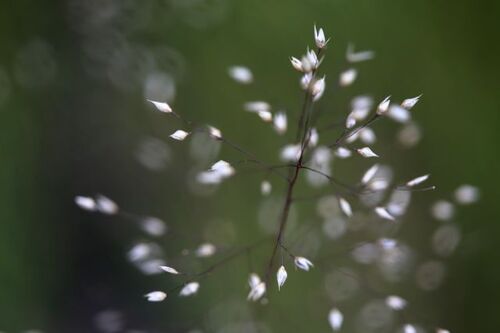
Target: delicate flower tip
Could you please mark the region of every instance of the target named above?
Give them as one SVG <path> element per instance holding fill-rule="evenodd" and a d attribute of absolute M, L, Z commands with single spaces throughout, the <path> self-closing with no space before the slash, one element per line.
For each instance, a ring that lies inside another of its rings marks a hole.
<path fill-rule="evenodd" d="M 212 126 L 208 126 L 208 129 L 209 135 L 216 139 L 222 139 L 222 134 L 220 130 Z"/>
<path fill-rule="evenodd" d="M 177 130 L 172 134 L 170 135 L 170 139 L 171 138 L 178 141 L 183 141 L 189 134 L 188 132 L 181 130 Z"/>
<path fill-rule="evenodd" d="M 346 57 L 347 61 L 353 63 L 365 61 L 370 60 L 374 58 L 375 54 L 373 51 L 365 51 L 355 52 L 354 50 L 354 46 L 351 44 L 349 44 L 346 51 Z"/>
<path fill-rule="evenodd" d="M 322 96 L 325 90 L 326 83 L 325 82 L 325 76 L 324 76 L 320 79 L 315 81 L 312 86 L 311 89 L 311 93 L 313 97 L 313 101 L 315 101 L 319 100 Z"/>
<path fill-rule="evenodd" d="M 99 193 L 96 197 L 96 207 L 99 212 L 103 214 L 112 215 L 118 213 L 119 209 L 118 205 L 112 200 L 109 198 Z"/>
<path fill-rule="evenodd" d="M 354 83 L 358 75 L 357 69 L 351 68 L 345 71 L 340 74 L 339 82 L 340 86 L 345 87 L 349 86 Z"/>
<path fill-rule="evenodd" d="M 272 186 L 270 182 L 268 181 L 262 181 L 261 184 L 261 194 L 265 196 L 269 195 L 270 194 L 272 190 Z"/>
<path fill-rule="evenodd" d="M 395 219 L 395 217 L 391 215 L 385 207 L 376 207 L 375 209 L 375 213 L 380 217 L 384 219 L 394 221 Z"/>
<path fill-rule="evenodd" d="M 390 97 L 392 96 L 388 96 L 378 105 L 377 109 L 377 113 L 378 115 L 382 115 L 386 113 L 388 111 L 390 104 Z"/>
<path fill-rule="evenodd" d="M 190 296 L 195 294 L 198 292 L 200 285 L 198 282 L 191 282 L 189 283 L 188 283 L 183 287 L 179 293 L 179 296 L 184 297 Z"/>
<path fill-rule="evenodd" d="M 74 199 L 75 204 L 80 208 L 87 211 L 94 211 L 97 209 L 97 205 L 94 199 L 90 197 L 80 196 L 76 196 Z"/>
<path fill-rule="evenodd" d="M 323 29 L 321 27 L 318 31 L 315 24 L 314 26 L 314 34 L 315 42 L 316 46 L 320 49 L 322 49 L 326 46 L 329 41 L 330 40 L 326 40 L 325 34 Z"/>
<path fill-rule="evenodd" d="M 328 318 L 329 323 L 333 331 L 337 331 L 341 329 L 343 321 L 343 315 L 337 308 L 333 308 L 329 313 Z"/>
<path fill-rule="evenodd" d="M 428 174 L 418 177 L 415 178 L 411 180 L 406 183 L 406 186 L 411 187 L 413 187 L 418 185 L 424 182 L 428 179 L 430 175 Z"/>
<path fill-rule="evenodd" d="M 160 266 L 160 270 L 161 269 L 166 272 L 172 274 L 176 275 L 180 273 L 175 269 L 171 267 L 167 266 Z"/>
<path fill-rule="evenodd" d="M 377 172 L 379 168 L 379 164 L 375 164 L 366 171 L 362 178 L 361 182 L 365 185 L 371 181 Z"/>
<path fill-rule="evenodd" d="M 415 97 L 406 99 L 401 103 L 401 107 L 402 107 L 405 109 L 409 110 L 415 106 L 419 101 L 422 95 L 420 95 Z"/>
<path fill-rule="evenodd" d="M 396 311 L 402 310 L 406 307 L 407 303 L 407 301 L 400 297 L 398 296 L 392 295 L 386 297 L 385 302 L 388 307 Z"/>
<path fill-rule="evenodd" d="M 213 256 L 216 252 L 216 246 L 210 243 L 203 243 L 205 244 L 201 244 L 196 250 L 195 253 L 197 257 L 201 258 L 205 258 Z"/>
<path fill-rule="evenodd" d="M 292 57 L 291 56 L 290 61 L 295 70 L 299 71 L 300 72 L 304 72 L 303 66 L 301 60 L 298 59 L 294 57 Z"/>
<path fill-rule="evenodd" d="M 357 151 L 362 157 L 367 158 L 379 157 L 378 155 L 371 150 L 371 148 L 367 147 L 362 147 L 364 148 L 357 149 Z"/>
<path fill-rule="evenodd" d="M 250 69 L 244 66 L 238 65 L 237 66 L 233 66 L 229 67 L 228 72 L 229 76 L 234 80 L 239 83 L 244 84 L 249 84 L 253 82 L 253 75 Z"/>
<path fill-rule="evenodd" d="M 342 211 L 347 217 L 351 217 L 352 215 L 352 210 L 351 206 L 348 201 L 341 197 L 339 199 L 339 204 Z"/>
<path fill-rule="evenodd" d="M 150 302 L 160 302 L 164 300 L 167 296 L 167 294 L 161 291 L 153 291 L 143 296 Z"/>
<path fill-rule="evenodd" d="M 278 289 L 280 290 L 281 288 L 284 284 L 287 278 L 287 272 L 284 266 L 283 265 L 278 269 L 277 273 L 277 277 Z"/>
<path fill-rule="evenodd" d="M 283 134 L 287 131 L 287 116 L 285 112 L 278 112 L 274 115 L 273 120 L 273 122 L 274 128 L 278 134 L 282 135 Z"/>
<path fill-rule="evenodd" d="M 366 144 L 370 145 L 375 143 L 376 139 L 376 137 L 375 133 L 372 129 L 368 127 L 365 127 L 359 131 L 359 136 L 361 141 Z"/>
<path fill-rule="evenodd" d="M 228 177 L 234 175 L 235 171 L 235 170 L 231 165 L 231 164 L 223 160 L 219 160 L 219 161 L 215 163 L 211 166 L 210 171 L 214 172 L 224 177 Z"/>
<path fill-rule="evenodd" d="M 254 302 L 262 298 L 266 291 L 266 286 L 265 282 L 261 281 L 260 281 L 252 287 L 247 297 L 247 299 Z"/>
<path fill-rule="evenodd" d="M 356 124 L 356 118 L 351 115 L 353 114 L 350 114 L 346 119 L 346 128 L 349 129 L 353 128 Z"/>
<path fill-rule="evenodd" d="M 294 263 L 296 267 L 302 270 L 307 271 L 312 267 L 314 267 L 313 263 L 311 261 L 304 257 L 295 257 L 294 259 Z"/>
<path fill-rule="evenodd" d="M 227 162 L 223 160 L 219 160 L 219 161 L 212 165 L 210 169 L 207 171 L 202 172 L 197 175 L 197 181 L 203 184 L 218 184 L 235 174 L 235 169 Z"/>
<path fill-rule="evenodd" d="M 148 99 L 147 101 L 151 103 L 155 106 L 158 111 L 166 113 L 171 113 L 172 111 L 172 109 L 167 103 L 163 102 L 159 102 L 151 100 Z"/>

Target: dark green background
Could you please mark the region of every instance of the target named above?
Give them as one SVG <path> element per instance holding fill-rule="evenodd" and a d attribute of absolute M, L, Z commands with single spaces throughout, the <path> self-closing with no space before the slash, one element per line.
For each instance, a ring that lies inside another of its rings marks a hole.
<path fill-rule="evenodd" d="M 306 44 L 312 45 L 312 23 L 320 24 L 332 38 L 323 69 L 332 80 L 346 65 L 342 55 L 348 42 L 377 51 L 376 60 L 358 65 L 361 72 L 356 85 L 343 91 L 328 90 L 320 107 L 334 115 L 344 111 L 350 96 L 367 91 L 379 99 L 390 93 L 400 99 L 424 93 L 414 115 L 423 128 L 424 140 L 412 153 L 386 153 L 391 162 L 407 177 L 428 170 L 439 189 L 416 200 L 423 210 L 433 199 L 445 197 L 461 183 L 472 183 L 481 188 L 482 199 L 478 205 L 461 211 L 457 220 L 465 235 L 459 251 L 451 258 L 447 283 L 438 296 L 428 297 L 454 332 L 496 332 L 500 326 L 498 274 L 499 270 L 497 204 L 499 192 L 498 171 L 499 74 L 499 2 L 487 1 L 309 0 L 227 0 L 221 18 L 207 27 L 195 28 L 185 22 L 182 12 L 171 13 L 166 2 L 143 1 L 144 6 L 157 5 L 154 15 L 139 29 L 131 29 L 125 20 L 120 28 L 129 39 L 147 46 L 166 44 L 185 57 L 186 73 L 178 85 L 175 108 L 190 118 L 213 123 L 238 142 L 269 157 L 280 144 L 268 144 L 276 137 L 269 131 L 261 133 L 262 124 L 252 121 L 240 110 L 243 101 L 262 98 L 297 113 L 301 95 L 286 57 L 303 54 Z M 0 329 L 10 333 L 35 327 L 51 332 L 92 332 L 91 318 L 100 308 L 115 307 L 125 311 L 132 326 L 166 328 L 173 318 L 191 320 L 190 310 L 201 315 L 208 299 L 151 307 L 140 298 L 145 291 L 172 284 L 160 278 L 144 278 L 123 259 L 135 231 L 119 225 L 123 222 L 83 214 L 72 203 L 74 194 L 104 192 L 132 211 L 160 216 L 172 226 L 195 232 L 202 219 L 220 215 L 241 223 L 240 240 L 246 242 L 259 236 L 254 224 L 258 181 L 256 177 L 240 178 L 212 199 L 190 198 L 182 181 L 188 161 L 180 144 L 175 147 L 176 164 L 160 175 L 147 173 L 133 161 L 133 150 L 138 140 L 148 134 L 164 138 L 175 128 L 143 102 L 142 91 L 120 92 L 105 81 L 93 79 L 84 72 L 80 37 L 70 26 L 66 1 L 0 1 L 0 64 L 11 77 L 10 96 L 0 108 L 1 124 L 0 203 Z M 52 45 L 58 69 L 52 83 L 32 90 L 15 83 L 13 75 L 18 49 L 37 37 Z M 244 64 L 252 68 L 257 80 L 251 87 L 236 86 L 226 75 L 227 65 Z M 242 287 L 245 276 L 242 271 L 236 282 L 231 275 L 222 273 L 212 291 L 223 286 L 235 289 Z M 305 321 L 300 330 L 326 331 L 326 322 Z M 285 298 L 291 314 L 298 312 L 299 296 Z M 181 239 L 168 244 L 167 249 L 180 249 Z M 422 222 L 421 232 L 429 232 L 429 222 Z M 318 304 L 321 319 L 328 305 Z M 281 332 L 279 323 L 271 324 L 276 332 Z"/>

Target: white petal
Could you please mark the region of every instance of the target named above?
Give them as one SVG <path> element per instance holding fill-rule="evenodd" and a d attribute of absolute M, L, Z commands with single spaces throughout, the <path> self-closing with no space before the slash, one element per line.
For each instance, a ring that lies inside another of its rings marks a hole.
<path fill-rule="evenodd" d="M 415 97 L 406 99 L 401 103 L 401 106 L 406 109 L 409 110 L 415 106 L 419 100 L 422 95 L 420 95 Z"/>
<path fill-rule="evenodd" d="M 376 214 L 380 217 L 384 219 L 390 220 L 392 221 L 396 219 L 388 212 L 386 208 L 382 207 L 376 207 L 375 210 Z"/>
<path fill-rule="evenodd" d="M 341 327 L 343 322 L 343 315 L 337 308 L 333 308 L 329 313 L 328 318 L 329 323 L 331 327 L 334 331 L 336 331 L 340 330 Z"/>
<path fill-rule="evenodd" d="M 255 288 L 261 281 L 260 277 L 255 273 L 251 273 L 248 280 L 248 283 L 251 289 Z"/>
<path fill-rule="evenodd" d="M 169 136 L 172 138 L 172 139 L 180 141 L 182 141 L 190 134 L 187 132 L 182 130 L 178 130 Z"/>
<path fill-rule="evenodd" d="M 436 331 L 436 333 L 450 333 L 450 331 L 445 329 L 439 328 L 437 328 Z"/>
<path fill-rule="evenodd" d="M 376 136 L 374 131 L 370 128 L 366 127 L 359 131 L 359 136 L 361 141 L 366 144 L 369 145 L 374 144 L 376 140 Z"/>
<path fill-rule="evenodd" d="M 166 103 L 164 102 L 160 102 L 149 100 L 147 101 L 151 102 L 156 108 L 156 109 L 162 112 L 169 113 L 173 112 L 172 111 L 171 107 Z"/>
<path fill-rule="evenodd" d="M 171 267 L 167 266 L 160 266 L 161 269 L 166 272 L 172 274 L 174 274 L 175 275 L 180 273 L 175 269 Z"/>
<path fill-rule="evenodd" d="M 425 175 L 415 178 L 411 180 L 406 183 L 407 186 L 410 187 L 416 186 L 422 183 L 428 179 L 430 175 L 428 174 L 426 175 Z"/>
<path fill-rule="evenodd" d="M 250 69 L 244 66 L 233 66 L 228 69 L 228 73 L 230 77 L 236 81 L 236 82 L 244 84 L 248 84 L 253 82 L 253 75 Z"/>
<path fill-rule="evenodd" d="M 364 147 L 356 150 L 362 156 L 366 158 L 379 157 L 379 156 L 372 151 L 369 147 Z"/>
<path fill-rule="evenodd" d="M 167 296 L 167 294 L 163 292 L 159 291 L 154 291 L 144 295 L 150 303 L 151 302 L 160 302 L 164 300 Z"/>
<path fill-rule="evenodd" d="M 352 215 L 352 210 L 351 206 L 348 201 L 343 198 L 340 197 L 339 200 L 340 207 L 343 212 L 346 216 L 351 217 Z"/>
<path fill-rule="evenodd" d="M 90 211 L 94 211 L 98 208 L 97 207 L 96 203 L 93 198 L 89 197 L 81 196 L 76 196 L 74 199 L 75 202 L 77 206 L 84 210 Z"/>
<path fill-rule="evenodd" d="M 319 134 L 316 128 L 311 128 L 310 132 L 309 141 L 309 145 L 310 147 L 314 147 L 318 144 L 319 138 Z"/>
<path fill-rule="evenodd" d="M 279 291 L 284 284 L 287 278 L 287 273 L 285 268 L 283 267 L 285 266 L 281 266 L 278 270 L 277 275 L 277 280 Z"/>
<path fill-rule="evenodd" d="M 200 285 L 199 284 L 198 282 L 191 282 L 187 284 L 180 290 L 179 296 L 183 296 L 183 297 L 192 295 L 197 293 L 198 290 Z"/>
<path fill-rule="evenodd" d="M 222 176 L 223 177 L 228 177 L 232 176 L 235 172 L 234 168 L 227 162 L 223 160 L 220 160 L 211 166 L 210 171 Z"/>

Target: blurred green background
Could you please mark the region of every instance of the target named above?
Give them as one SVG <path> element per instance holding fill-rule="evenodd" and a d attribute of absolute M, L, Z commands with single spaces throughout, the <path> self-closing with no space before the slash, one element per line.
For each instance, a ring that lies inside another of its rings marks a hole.
<path fill-rule="evenodd" d="M 167 137 L 179 124 L 154 112 L 144 99 L 150 93 L 143 80 L 150 71 L 160 71 L 165 96 L 181 114 L 220 127 L 227 136 L 267 158 L 272 159 L 284 141 L 276 142 L 276 135 L 241 110 L 243 101 L 262 99 L 287 109 L 292 121 L 302 101 L 296 73 L 291 70 L 287 57 L 301 55 L 312 42 L 312 24 L 321 25 L 332 39 L 322 70 L 332 82 L 318 107 L 334 121 L 343 118 L 351 96 L 367 92 L 378 100 L 390 94 L 398 100 L 424 93 L 413 114 L 425 134 L 418 147 L 410 151 L 393 150 L 394 124 L 375 125 L 380 139 L 376 146 L 404 179 L 429 171 L 439 190 L 415 196 L 406 238 L 424 246 L 436 222 L 426 218 L 431 201 L 448 196 L 460 183 L 472 183 L 482 190 L 479 204 L 461 210 L 456 219 L 464 235 L 459 250 L 449 259 L 446 283 L 438 292 L 420 292 L 429 312 L 453 332 L 497 332 L 499 325 L 499 228 L 495 204 L 500 194 L 497 177 L 499 131 L 498 64 L 500 3 L 494 1 L 296 0 L 276 0 L 50 1 L 5 0 L 0 3 L 0 90 L 1 134 L 0 314 L 0 331 L 17 332 L 35 328 L 48 332 L 95 332 L 95 314 L 110 308 L 122 312 L 127 327 L 147 331 L 180 332 L 202 326 L 206 312 L 227 299 L 245 298 L 246 264 L 235 262 L 207 279 L 206 292 L 188 300 L 170 300 L 159 305 L 146 303 L 141 296 L 150 290 L 170 288 L 176 284 L 169 276 L 145 277 L 126 261 L 126 250 L 141 236 L 127 221 L 83 213 L 72 204 L 75 194 L 105 193 L 129 211 L 163 218 L 171 228 L 191 237 L 165 237 L 162 244 L 167 254 L 199 243 L 211 222 L 219 218 L 234 222 L 235 242 L 245 244 L 262 235 L 256 225 L 260 177 L 252 173 L 224 185 L 213 198 L 190 194 L 186 180 L 190 162 L 187 143 L 172 143 Z M 274 294 L 268 307 L 251 306 L 254 317 L 268 322 L 273 332 L 328 331 L 326 315 L 331 303 L 315 299 L 314 284 L 320 282 L 319 273 L 296 275 L 287 287 L 294 291 L 279 298 Z M 343 55 L 349 41 L 361 49 L 374 49 L 376 59 L 356 66 L 361 73 L 355 85 L 341 90 L 333 87 L 336 76 L 347 65 Z M 147 136 L 162 139 L 169 146 L 168 166 L 162 172 L 148 172 L 136 160 L 137 147 Z M 228 65 L 243 64 L 252 68 L 256 80 L 251 86 L 239 86 L 226 75 Z M 352 179 L 369 164 L 360 162 L 356 173 L 346 175 Z M 221 157 L 237 158 L 223 147 Z"/>

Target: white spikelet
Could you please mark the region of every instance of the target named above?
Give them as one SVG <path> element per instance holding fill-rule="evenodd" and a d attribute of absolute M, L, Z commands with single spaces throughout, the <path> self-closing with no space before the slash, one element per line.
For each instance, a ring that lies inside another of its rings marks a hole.
<path fill-rule="evenodd" d="M 349 86 L 354 83 L 358 75 L 358 73 L 356 69 L 352 68 L 349 69 L 344 71 L 340 74 L 339 82 L 340 86 L 345 87 Z"/>
<path fill-rule="evenodd" d="M 420 95 L 415 97 L 406 99 L 401 103 L 401 107 L 405 108 L 405 109 L 409 110 L 415 106 L 418 102 L 422 95 Z"/>
<path fill-rule="evenodd" d="M 147 100 L 155 106 L 158 111 L 166 113 L 171 113 L 172 111 L 172 109 L 167 103 L 163 102 L 159 102 L 151 100 Z"/>
<path fill-rule="evenodd" d="M 407 301 L 404 299 L 398 296 L 392 295 L 386 297 L 385 302 L 388 307 L 396 311 L 397 311 L 401 310 L 405 308 L 407 304 Z"/>
<path fill-rule="evenodd" d="M 277 277 L 278 289 L 280 290 L 281 288 L 284 284 L 287 278 L 287 272 L 284 266 L 283 265 L 278 269 L 277 273 Z"/>
<path fill-rule="evenodd" d="M 406 183 L 406 186 L 411 187 L 413 187 L 418 185 L 424 182 L 428 179 L 430 175 L 428 174 L 418 177 L 415 178 L 411 180 Z"/>
<path fill-rule="evenodd" d="M 286 132 L 287 128 L 287 116 L 285 112 L 278 112 L 274 115 L 273 120 L 273 122 L 274 128 L 278 134 L 283 134 Z"/>
<path fill-rule="evenodd" d="M 200 285 L 198 282 L 191 282 L 189 283 L 188 283 L 183 287 L 179 293 L 179 297 L 180 296 L 184 297 L 196 294 L 198 292 Z"/>
<path fill-rule="evenodd" d="M 178 141 L 183 141 L 189 134 L 188 132 L 181 130 L 176 130 L 175 132 L 170 135 L 170 139 L 171 138 Z"/>
<path fill-rule="evenodd" d="M 269 195 L 270 194 L 272 190 L 272 186 L 270 182 L 268 181 L 262 181 L 261 184 L 261 194 L 265 196 Z"/>
<path fill-rule="evenodd" d="M 320 49 L 324 48 L 329 41 L 328 39 L 327 41 L 324 33 L 324 31 L 321 27 L 318 31 L 315 25 L 314 27 L 314 34 L 315 42 L 316 46 Z"/>
<path fill-rule="evenodd" d="M 153 291 L 143 296 L 150 302 L 160 302 L 164 300 L 167 296 L 167 294 L 161 291 Z"/>
<path fill-rule="evenodd" d="M 356 150 L 362 157 L 368 158 L 379 157 L 378 155 L 371 150 L 372 149 L 368 147 L 364 147 Z"/>
<path fill-rule="evenodd" d="M 380 217 L 384 219 L 385 219 L 393 221 L 396 219 L 387 211 L 388 210 L 384 207 L 376 207 L 375 209 L 375 213 Z"/>
<path fill-rule="evenodd" d="M 295 257 L 294 262 L 295 266 L 300 269 L 305 271 L 309 271 L 310 268 L 314 266 L 311 261 L 306 258 L 302 257 Z"/>
<path fill-rule="evenodd" d="M 333 308 L 329 313 L 328 318 L 329 323 L 333 331 L 337 331 L 341 329 L 343 321 L 343 315 L 337 308 Z"/>
<path fill-rule="evenodd" d="M 386 113 L 388 111 L 390 104 L 390 97 L 392 96 L 388 96 L 378 105 L 377 109 L 377 113 L 378 115 L 382 115 Z"/>
<path fill-rule="evenodd" d="M 80 208 L 87 211 L 94 211 L 97 209 L 97 205 L 94 199 L 90 197 L 80 196 L 76 196 L 74 199 L 76 205 Z"/>
<path fill-rule="evenodd" d="M 352 215 L 352 210 L 351 206 L 348 201 L 341 197 L 340 196 L 339 201 L 340 207 L 342 211 L 346 216 L 351 217 Z"/>
<path fill-rule="evenodd" d="M 172 274 L 176 275 L 180 273 L 175 269 L 171 267 L 167 266 L 160 266 L 160 270 L 161 269 L 166 272 Z"/>
<path fill-rule="evenodd" d="M 379 164 L 375 164 L 366 171 L 363 176 L 361 182 L 365 185 L 371 181 L 377 172 L 379 168 Z"/>
<path fill-rule="evenodd" d="M 374 52 L 369 50 L 356 52 L 354 50 L 354 46 L 353 44 L 349 44 L 346 51 L 346 57 L 347 61 L 353 63 L 365 61 L 370 60 L 374 58 L 375 54 Z"/>
<path fill-rule="evenodd" d="M 228 72 L 229 76 L 234 80 L 239 83 L 244 84 L 249 84 L 253 82 L 253 75 L 250 69 L 244 66 L 238 65 L 237 66 L 233 66 L 229 67 Z"/>
<path fill-rule="evenodd" d="M 107 197 L 101 194 L 97 195 L 95 200 L 96 202 L 96 207 L 99 212 L 103 214 L 112 215 L 116 214 L 119 210 L 118 206 L 114 201 Z"/>

